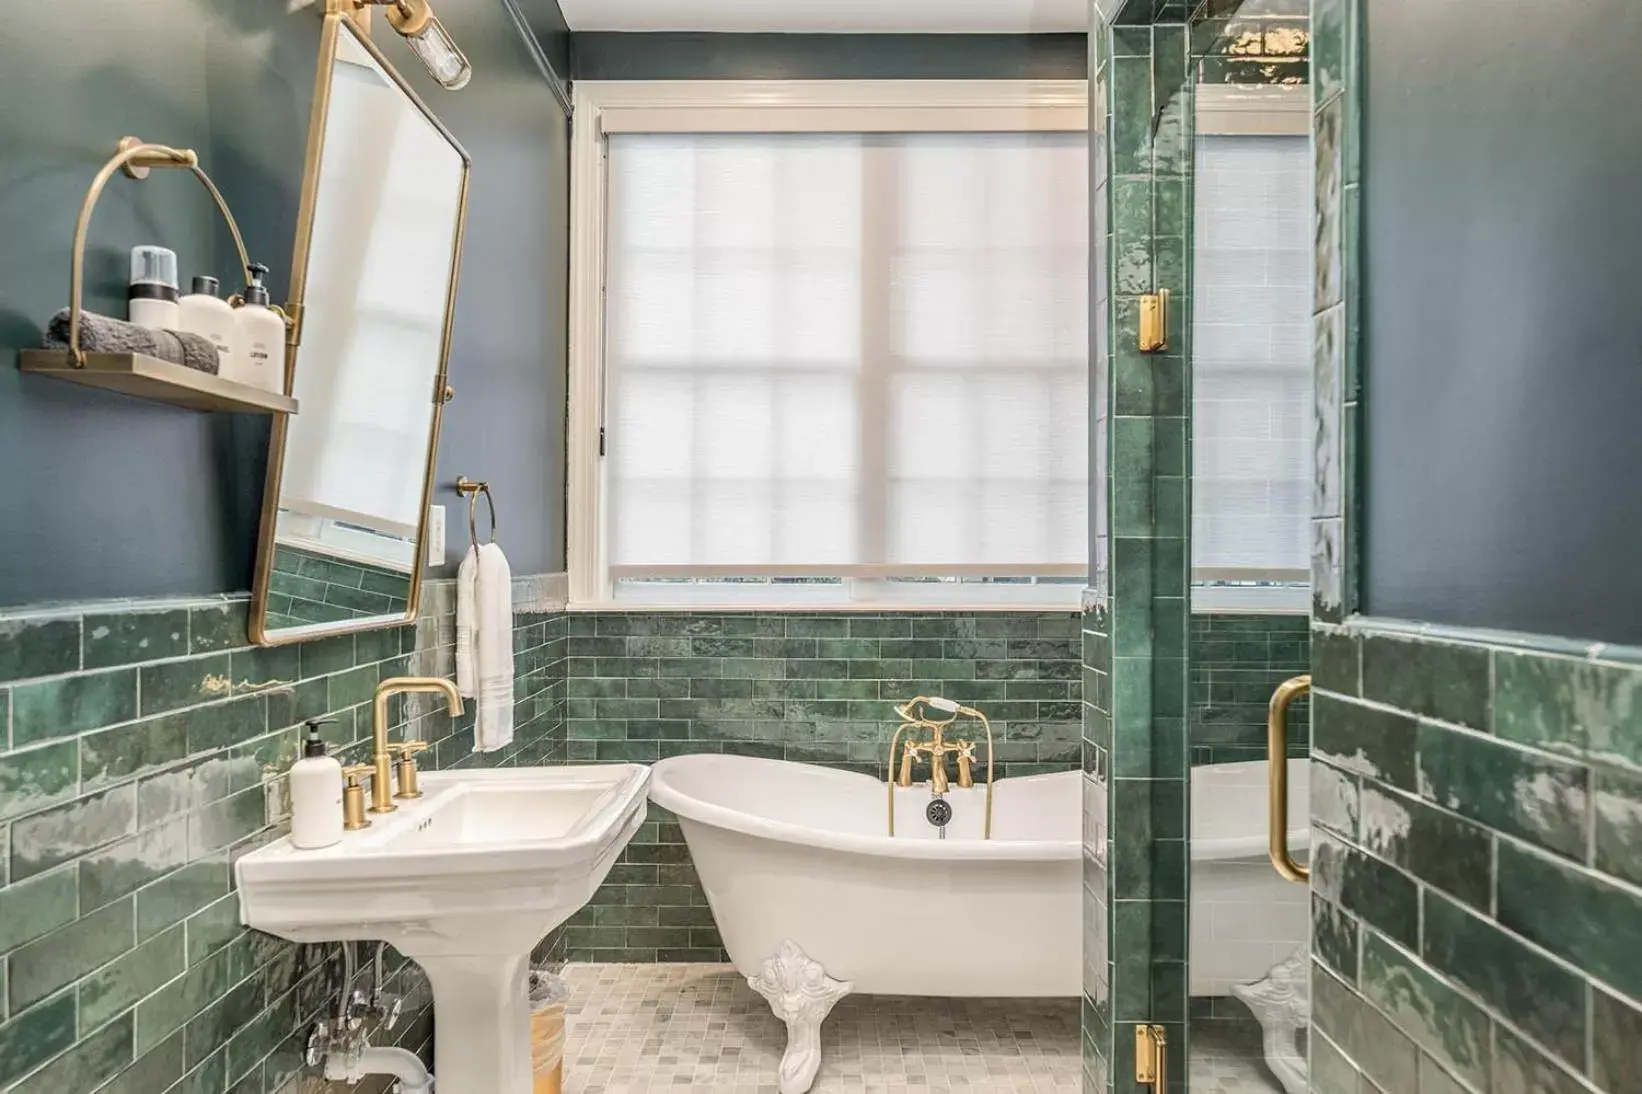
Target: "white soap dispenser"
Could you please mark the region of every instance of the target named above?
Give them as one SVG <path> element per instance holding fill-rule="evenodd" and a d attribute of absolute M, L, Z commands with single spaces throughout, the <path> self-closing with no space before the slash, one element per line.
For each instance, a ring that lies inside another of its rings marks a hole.
<path fill-rule="evenodd" d="M 333 720 L 315 719 L 307 722 L 302 758 L 293 765 L 289 773 L 289 784 L 292 813 L 291 843 L 294 847 L 304 850 L 320 849 L 341 842 L 344 830 L 343 784 L 341 763 L 327 754 L 326 746 L 320 735 L 320 727 Z"/>
<path fill-rule="evenodd" d="M 233 374 L 227 378 L 279 394 L 285 394 L 286 326 L 281 316 L 269 307 L 270 295 L 264 283 L 269 268 L 253 263 L 248 269 L 250 280 L 242 295 L 244 303 L 236 312 L 237 330 Z"/>

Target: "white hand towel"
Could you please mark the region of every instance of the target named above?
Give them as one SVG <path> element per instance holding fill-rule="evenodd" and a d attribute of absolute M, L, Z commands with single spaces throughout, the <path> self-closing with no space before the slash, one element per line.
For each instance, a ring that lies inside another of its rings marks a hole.
<path fill-rule="evenodd" d="M 477 646 L 476 632 L 478 617 L 477 597 L 478 561 L 478 547 L 473 545 L 466 553 L 459 567 L 457 581 L 456 637 L 456 671 L 458 691 L 463 698 L 474 698 L 478 671 L 476 660 Z"/>
<path fill-rule="evenodd" d="M 459 569 L 457 615 L 457 687 L 463 696 L 476 699 L 475 752 L 492 752 L 507 746 L 513 739 L 514 662 L 510 567 L 501 548 L 493 543 L 469 550 Z"/>

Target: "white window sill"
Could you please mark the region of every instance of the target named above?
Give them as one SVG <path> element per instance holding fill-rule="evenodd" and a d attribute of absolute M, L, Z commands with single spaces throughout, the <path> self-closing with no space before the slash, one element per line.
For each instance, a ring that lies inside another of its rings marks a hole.
<path fill-rule="evenodd" d="M 1194 585 L 1191 591 L 1191 609 L 1194 614 L 1309 614 L 1311 609 L 1311 593 L 1309 585 L 1224 586 L 1208 585 Z"/>
<path fill-rule="evenodd" d="M 1075 599 L 1064 602 L 1004 603 L 873 602 L 828 602 L 804 601 L 759 603 L 739 602 L 688 601 L 658 602 L 617 600 L 568 603 L 565 610 L 571 613 L 717 613 L 772 614 L 926 614 L 952 613 L 1039 614 L 1081 613 L 1081 604 Z"/>

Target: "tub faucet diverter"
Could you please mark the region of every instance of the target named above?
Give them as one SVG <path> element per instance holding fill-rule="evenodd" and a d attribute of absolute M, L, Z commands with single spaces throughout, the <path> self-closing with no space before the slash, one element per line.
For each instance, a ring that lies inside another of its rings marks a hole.
<path fill-rule="evenodd" d="M 950 791 L 946 756 L 956 756 L 959 789 L 974 787 L 975 741 L 963 739 L 947 740 L 946 732 L 959 717 L 978 721 L 984 730 L 988 749 L 986 779 L 986 794 L 983 838 L 990 838 L 994 768 L 992 734 L 989 721 L 980 711 L 942 697 L 920 696 L 894 707 L 902 722 L 892 738 L 886 779 L 889 799 L 888 834 L 894 836 L 894 799 L 896 787 L 912 787 L 914 764 L 926 756 L 931 764 L 930 786 L 933 795 L 939 799 Z M 896 748 L 901 748 L 898 774 L 896 770 Z M 921 741 L 915 738 L 920 730 L 930 735 Z M 909 730 L 914 731 L 903 744 L 901 737 Z"/>
<path fill-rule="evenodd" d="M 907 742 L 903 745 L 900 771 L 895 784 L 906 789 L 913 785 L 914 763 L 927 755 L 931 762 L 931 786 L 935 795 L 945 795 L 951 786 L 944 758 L 948 755 L 956 755 L 958 767 L 957 785 L 965 790 L 974 786 L 973 765 L 975 758 L 975 744 L 968 740 L 945 741 L 941 729 L 937 726 L 932 739 L 921 742 Z"/>

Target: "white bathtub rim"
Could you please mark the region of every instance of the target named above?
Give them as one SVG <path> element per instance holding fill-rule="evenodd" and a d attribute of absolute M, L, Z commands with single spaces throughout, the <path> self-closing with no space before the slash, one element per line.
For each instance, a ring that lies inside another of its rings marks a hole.
<path fill-rule="evenodd" d="M 673 786 L 668 776 L 674 769 L 701 764 L 727 768 L 799 767 L 814 777 L 854 785 L 868 784 L 876 815 L 885 788 L 881 781 L 861 773 L 792 761 L 711 753 L 700 753 L 662 759 L 651 767 L 650 800 L 683 818 L 746 835 L 804 847 L 889 858 L 941 861 L 1075 861 L 1082 856 L 1081 837 L 1058 840 L 907 839 L 885 835 L 858 835 L 771 819 L 703 800 Z M 1228 836 L 1194 836 L 1190 841 L 1190 860 L 1197 862 L 1267 861 L 1267 838 L 1263 833 Z M 1080 777 L 1074 771 L 999 779 L 998 785 L 1021 786 L 1035 782 Z M 1301 854 L 1310 850 L 1310 826 L 1290 827 L 1288 845 L 1292 853 Z"/>
<path fill-rule="evenodd" d="M 1268 861 L 1269 848 L 1267 839 L 1261 835 L 1211 838 L 1195 837 L 1190 842 L 1190 857 L 1192 862 L 1227 862 L 1244 860 L 1264 862 Z M 1292 854 L 1309 849 L 1309 828 L 1290 828 L 1288 846 Z"/>
<path fill-rule="evenodd" d="M 1268 793 L 1268 763 L 1262 760 L 1195 766 L 1191 770 L 1192 816 L 1190 820 L 1190 859 L 1195 862 L 1235 862 L 1245 860 L 1269 862 Z M 1296 855 L 1308 851 L 1310 843 L 1309 811 L 1303 803 L 1309 802 L 1309 760 L 1302 757 L 1289 757 L 1286 762 L 1291 786 L 1299 786 L 1298 794 L 1290 793 L 1291 817 L 1287 846 Z M 1227 792 L 1234 794 L 1254 788 L 1240 809 L 1236 832 L 1223 835 L 1225 815 L 1213 808 L 1205 815 L 1198 812 L 1205 796 L 1212 800 Z"/>
<path fill-rule="evenodd" d="M 752 768 L 773 765 L 789 765 L 826 773 L 827 778 L 870 784 L 874 795 L 884 795 L 883 784 L 865 774 L 787 761 L 706 753 L 662 759 L 653 765 L 650 788 L 651 800 L 682 818 L 745 835 L 803 847 L 885 858 L 959 862 L 974 861 L 1078 861 L 1082 853 L 1080 838 L 1056 840 L 913 839 L 839 832 L 761 817 L 697 798 L 674 787 L 668 777 L 674 769 L 716 760 L 715 766 Z M 1076 777 L 1076 772 L 999 779 L 1017 785 L 1024 781 Z M 887 804 L 876 813 L 883 818 Z"/>

